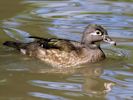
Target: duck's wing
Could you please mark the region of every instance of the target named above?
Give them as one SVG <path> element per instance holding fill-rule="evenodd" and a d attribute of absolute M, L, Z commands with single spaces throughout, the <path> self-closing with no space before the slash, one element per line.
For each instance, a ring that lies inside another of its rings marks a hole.
<path fill-rule="evenodd" d="M 34 38 L 35 40 L 35 42 L 39 43 L 41 47 L 48 49 L 52 49 L 53 48 L 62 50 L 66 51 L 70 52 L 69 51 L 77 49 L 76 48 L 74 44 L 79 42 L 70 40 L 66 39 L 54 38 L 45 38 L 33 36 L 28 37 L 30 38 Z"/>

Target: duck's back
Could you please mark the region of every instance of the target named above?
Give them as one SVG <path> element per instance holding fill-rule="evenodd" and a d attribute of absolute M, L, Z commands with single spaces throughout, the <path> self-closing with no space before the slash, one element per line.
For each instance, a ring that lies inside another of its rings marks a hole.
<path fill-rule="evenodd" d="M 7 41 L 4 43 L 3 44 L 7 46 L 12 47 L 20 51 L 22 54 L 32 56 L 30 57 L 35 57 L 40 59 L 41 60 L 51 64 L 54 66 L 58 67 L 78 65 L 76 63 L 75 65 L 75 60 L 76 62 L 79 58 L 79 56 L 78 52 L 80 51 L 75 44 L 80 44 L 77 42 L 73 41 L 73 44 L 72 41 L 63 39 L 59 39 L 51 38 L 49 39 L 34 37 L 31 38 L 36 38 L 36 40 L 32 42 L 28 43 L 24 43 L 11 41 Z"/>

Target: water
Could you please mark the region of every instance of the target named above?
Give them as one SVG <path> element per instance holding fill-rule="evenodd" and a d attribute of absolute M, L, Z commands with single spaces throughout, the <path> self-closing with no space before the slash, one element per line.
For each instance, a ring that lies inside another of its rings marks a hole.
<path fill-rule="evenodd" d="M 1 14 L 0 19 L 0 78 L 0 100 L 98 100 L 133 100 L 133 1 L 131 0 L 15 0 L 11 1 L 7 0 L 1 1 L 0 2 L 0 10 Z M 87 25 L 92 23 L 101 24 L 107 29 L 109 34 L 113 39 L 117 41 L 117 47 L 114 47 L 107 44 L 103 44 L 101 45 L 103 49 L 107 56 L 107 59 L 101 62 L 94 64 L 87 64 L 80 68 L 76 69 L 66 69 L 60 70 L 52 69 L 52 67 L 36 59 L 25 56 L 20 54 L 13 49 L 2 46 L 2 43 L 7 40 L 17 40 L 25 42 L 32 41 L 26 37 L 30 35 L 46 37 L 56 37 L 70 39 L 79 41 L 81 36 L 82 32 Z"/>

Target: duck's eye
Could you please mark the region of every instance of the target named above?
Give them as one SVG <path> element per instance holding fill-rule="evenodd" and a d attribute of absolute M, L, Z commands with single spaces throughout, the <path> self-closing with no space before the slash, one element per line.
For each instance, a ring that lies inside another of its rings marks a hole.
<path fill-rule="evenodd" d="M 103 34 L 101 31 L 97 30 L 89 34 L 92 35 L 97 35 L 102 36 Z"/>
<path fill-rule="evenodd" d="M 102 35 L 102 33 L 101 32 L 97 30 L 96 33 L 98 35 Z"/>

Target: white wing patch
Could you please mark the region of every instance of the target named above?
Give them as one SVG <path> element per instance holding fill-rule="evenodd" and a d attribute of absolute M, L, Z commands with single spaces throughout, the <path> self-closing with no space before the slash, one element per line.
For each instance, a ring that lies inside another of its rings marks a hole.
<path fill-rule="evenodd" d="M 20 49 L 20 52 L 25 55 L 26 54 L 26 50 L 24 49 Z"/>

